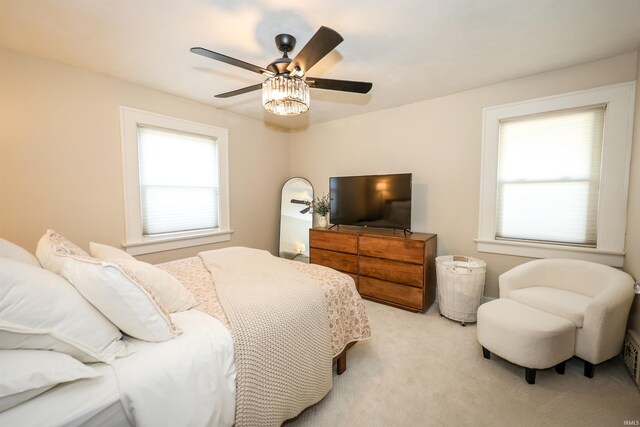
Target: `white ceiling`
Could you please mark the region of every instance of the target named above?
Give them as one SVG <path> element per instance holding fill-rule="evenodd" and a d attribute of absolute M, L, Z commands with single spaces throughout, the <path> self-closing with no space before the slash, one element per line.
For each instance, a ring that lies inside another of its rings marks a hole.
<path fill-rule="evenodd" d="M 412 103 L 476 87 L 634 51 L 640 48 L 640 0 L 322 0 L 318 1 L 262 0 L 0 0 L 0 45 L 210 104 L 214 106 L 292 129 L 375 110 Z M 313 68 L 309 76 L 373 82 L 373 90 L 366 95 L 311 89 L 311 112 L 295 117 L 277 117 L 262 110 L 260 90 L 228 99 L 214 99 L 215 94 L 237 89 L 261 82 L 260 75 L 190 53 L 190 47 L 201 46 L 263 67 L 280 56 L 273 39 L 278 33 L 290 33 L 298 39 L 297 52 L 321 25 L 333 28 L 346 40 Z"/>

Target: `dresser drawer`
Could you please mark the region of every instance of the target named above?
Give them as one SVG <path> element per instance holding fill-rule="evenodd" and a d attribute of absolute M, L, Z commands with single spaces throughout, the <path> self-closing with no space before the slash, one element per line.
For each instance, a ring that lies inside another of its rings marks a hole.
<path fill-rule="evenodd" d="M 361 256 L 359 262 L 359 274 L 370 277 L 421 288 L 423 287 L 424 272 L 424 268 L 422 264 L 415 264 L 379 258 L 374 258 L 365 256 Z"/>
<path fill-rule="evenodd" d="M 324 249 L 353 254 L 357 254 L 358 238 L 357 234 L 343 234 L 336 232 L 314 230 L 310 229 L 310 241 L 309 246 L 312 248 Z"/>
<path fill-rule="evenodd" d="M 310 247 L 310 263 L 326 266 L 340 271 L 357 275 L 357 255 L 336 252 Z"/>
<path fill-rule="evenodd" d="M 419 288 L 402 285 L 368 277 L 363 276 L 359 276 L 358 291 L 363 296 L 381 300 L 401 305 L 417 310 L 423 310 L 423 290 Z"/>
<path fill-rule="evenodd" d="M 361 235 L 359 243 L 360 255 L 387 259 L 418 264 L 424 264 L 425 245 L 424 241 L 420 241 L 400 238 L 381 238 L 373 236 Z"/>

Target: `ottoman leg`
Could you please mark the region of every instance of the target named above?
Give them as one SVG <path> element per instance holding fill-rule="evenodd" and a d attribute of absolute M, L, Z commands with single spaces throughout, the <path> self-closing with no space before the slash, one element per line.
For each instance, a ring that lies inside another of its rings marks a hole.
<path fill-rule="evenodd" d="M 525 368 L 525 376 L 527 383 L 531 384 L 535 384 L 536 370 L 537 369 L 529 368 Z"/>
<path fill-rule="evenodd" d="M 488 350 L 484 347 L 482 347 L 483 358 L 484 357 L 486 359 L 490 359 L 490 351 Z"/>
<path fill-rule="evenodd" d="M 564 375 L 565 371 L 566 361 L 565 361 L 555 366 L 555 371 L 559 374 Z"/>
<path fill-rule="evenodd" d="M 593 378 L 595 371 L 595 365 L 589 362 L 585 361 L 584 370 L 584 376 L 588 377 L 589 378 Z"/>

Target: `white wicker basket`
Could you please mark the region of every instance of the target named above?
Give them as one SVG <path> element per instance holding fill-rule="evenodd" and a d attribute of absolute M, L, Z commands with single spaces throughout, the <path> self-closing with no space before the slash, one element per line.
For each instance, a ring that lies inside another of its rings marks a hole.
<path fill-rule="evenodd" d="M 479 259 L 462 256 L 449 255 L 436 257 L 437 285 L 440 313 L 447 318 L 458 321 L 463 325 L 467 322 L 475 322 L 477 318 L 477 309 L 481 303 L 484 290 L 486 267 L 486 263 Z"/>

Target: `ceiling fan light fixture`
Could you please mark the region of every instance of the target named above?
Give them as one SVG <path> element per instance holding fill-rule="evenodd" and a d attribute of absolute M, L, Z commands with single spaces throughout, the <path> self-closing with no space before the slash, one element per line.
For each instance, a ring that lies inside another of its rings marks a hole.
<path fill-rule="evenodd" d="M 307 73 L 311 68 L 340 44 L 343 40 L 342 36 L 332 29 L 322 25 L 307 43 L 292 60 L 288 55 L 294 48 L 296 43 L 296 38 L 288 34 L 280 34 L 275 37 L 276 46 L 283 56 L 272 62 L 265 68 L 216 52 L 200 47 L 192 47 L 190 52 L 259 74 L 268 80 L 243 88 L 215 95 L 216 98 L 228 98 L 262 89 L 262 99 L 265 110 L 274 114 L 286 116 L 303 114 L 309 110 L 310 101 L 309 88 L 355 93 L 364 94 L 368 93 L 372 87 L 372 83 L 366 82 L 309 77 Z"/>
<path fill-rule="evenodd" d="M 268 78 L 262 85 L 262 95 L 263 105 L 266 111 L 279 115 L 296 115 L 308 112 L 310 103 L 309 86 L 305 81 L 299 78 L 281 75 Z"/>

